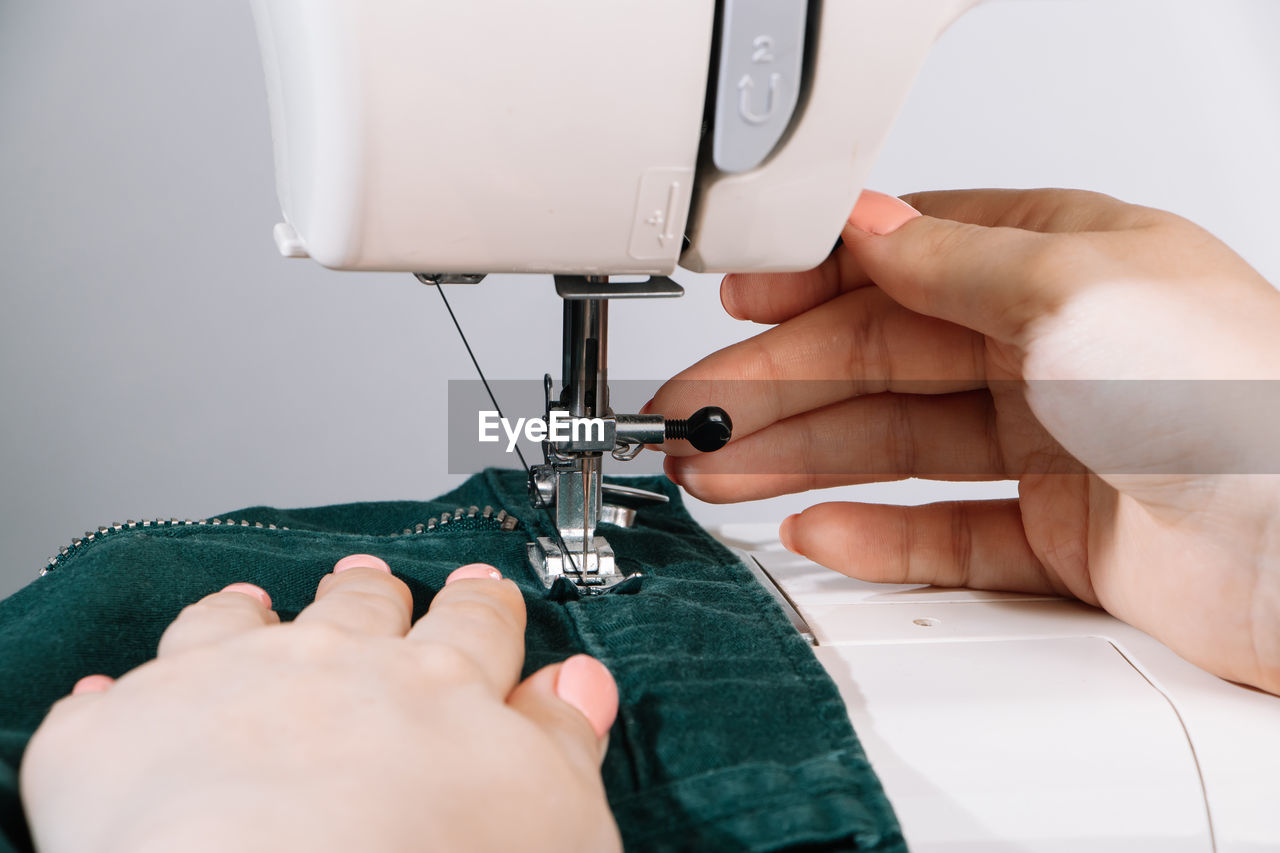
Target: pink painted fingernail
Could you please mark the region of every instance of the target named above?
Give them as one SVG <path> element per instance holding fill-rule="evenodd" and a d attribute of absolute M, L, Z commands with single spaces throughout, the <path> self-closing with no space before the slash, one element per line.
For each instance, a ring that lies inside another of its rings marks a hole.
<path fill-rule="evenodd" d="M 781 543 L 787 550 L 798 554 L 794 545 L 794 527 L 799 514 L 793 514 L 784 519 L 779 528 L 779 536 Z"/>
<path fill-rule="evenodd" d="M 72 695 L 77 695 L 86 693 L 105 692 L 115 683 L 115 679 L 109 676 L 101 674 L 92 674 L 84 677 L 78 680 L 71 691 Z"/>
<path fill-rule="evenodd" d="M 465 565 L 454 570 L 445 580 L 445 586 L 459 580 L 472 579 L 486 579 L 501 580 L 503 576 L 500 571 L 491 565 L 480 563 L 474 563 Z"/>
<path fill-rule="evenodd" d="M 354 554 L 343 558 L 336 563 L 332 571 L 335 574 L 355 568 L 369 568 L 379 570 L 391 574 L 391 568 L 385 561 L 375 556 L 366 554 Z"/>
<path fill-rule="evenodd" d="M 894 196 L 870 190 L 863 190 L 848 220 L 849 224 L 857 229 L 870 234 L 884 236 L 892 233 L 907 222 L 923 215 L 901 199 Z"/>
<path fill-rule="evenodd" d="M 253 597 L 262 603 L 266 608 L 271 609 L 272 605 L 272 600 L 268 593 L 260 587 L 250 583 L 241 582 L 231 584 L 223 588 L 222 592 L 234 592 L 244 594 Z"/>
<path fill-rule="evenodd" d="M 586 717 L 598 737 L 605 737 L 617 716 L 619 700 L 616 684 L 609 670 L 599 661 L 589 655 L 581 654 L 567 659 L 559 670 L 555 690 L 558 697 L 578 710 Z"/>

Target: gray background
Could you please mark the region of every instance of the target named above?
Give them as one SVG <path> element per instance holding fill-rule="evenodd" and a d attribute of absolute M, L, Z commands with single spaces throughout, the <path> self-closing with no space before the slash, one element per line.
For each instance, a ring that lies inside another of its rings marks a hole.
<path fill-rule="evenodd" d="M 277 256 L 269 234 L 277 216 L 263 85 L 251 18 L 243 1 L 0 0 L 0 430 L 0 596 L 24 584 L 59 546 L 88 527 L 143 516 L 201 517 L 256 503 L 294 505 L 433 496 L 461 479 L 446 473 L 444 410 L 447 379 L 473 375 L 436 296 L 407 277 L 342 274 Z M 889 192 L 969 186 L 1077 186 L 1180 212 L 1223 237 L 1274 282 L 1280 281 L 1280 245 L 1273 200 L 1280 196 L 1280 5 L 1268 0 L 1009 0 L 978 8 L 947 34 L 931 57 L 879 163 L 871 186 Z M 616 377 L 659 379 L 751 331 L 720 313 L 715 278 L 680 275 L 690 292 L 681 303 L 623 305 L 613 312 L 610 361 Z M 475 290 L 454 289 L 456 307 L 490 375 L 529 379 L 557 366 L 559 306 L 546 279 L 499 278 Z M 948 497 L 1010 494 L 1010 485 L 905 482 L 840 490 L 840 496 L 911 503 Z M 735 507 L 694 506 L 703 521 L 776 520 L 814 500 L 811 495 Z"/>

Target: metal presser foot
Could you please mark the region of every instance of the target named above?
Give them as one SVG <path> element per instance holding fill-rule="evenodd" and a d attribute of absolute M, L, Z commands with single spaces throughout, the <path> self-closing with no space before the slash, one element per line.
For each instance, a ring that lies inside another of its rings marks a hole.
<path fill-rule="evenodd" d="M 684 289 L 664 276 L 643 282 L 610 284 L 607 277 L 556 276 L 557 293 L 564 299 L 562 385 L 557 397 L 551 376 L 545 377 L 546 419 L 552 431 L 543 443 L 544 463 L 531 469 L 530 491 L 534 505 L 553 509 L 558 536 L 539 538 L 527 546 L 530 563 L 548 588 L 563 576 L 585 592 L 604 592 L 626 579 L 618 570 L 612 546 L 596 531 L 601 522 L 630 527 L 638 505 L 669 500 L 665 495 L 603 482 L 602 464 L 605 453 L 622 462 L 635 458 L 647 444 L 658 444 L 668 439 L 685 439 L 703 453 L 720 449 L 730 440 L 732 425 L 727 412 L 711 406 L 700 410 L 687 420 L 666 419 L 661 415 L 616 415 L 609 406 L 607 371 L 608 299 L 677 297 Z"/>

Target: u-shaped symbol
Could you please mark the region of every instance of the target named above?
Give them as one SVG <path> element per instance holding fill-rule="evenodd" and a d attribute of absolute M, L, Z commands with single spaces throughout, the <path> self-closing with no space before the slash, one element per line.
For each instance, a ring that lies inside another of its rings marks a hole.
<path fill-rule="evenodd" d="M 750 74 L 744 74 L 738 83 L 739 97 L 738 110 L 741 118 L 746 122 L 753 125 L 763 124 L 772 116 L 779 101 L 779 92 L 782 81 L 782 74 L 774 72 L 769 77 L 769 87 L 765 97 L 764 112 L 756 113 L 752 108 L 752 93 L 755 87 L 755 82 Z"/>

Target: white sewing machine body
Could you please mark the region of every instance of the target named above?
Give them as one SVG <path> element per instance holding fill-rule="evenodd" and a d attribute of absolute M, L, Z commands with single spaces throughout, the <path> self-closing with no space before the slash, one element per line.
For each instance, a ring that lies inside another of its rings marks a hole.
<path fill-rule="evenodd" d="M 286 224 L 277 234 L 282 249 L 337 269 L 448 273 L 670 274 L 678 263 L 694 271 L 810 269 L 829 253 L 929 49 L 949 23 L 978 0 L 828 0 L 727 0 L 723 35 L 718 44 L 715 0 L 599 0 L 425 2 L 349 0 L 254 0 L 271 106 L 279 193 Z M 717 104 L 704 116 L 710 82 Z"/>
<path fill-rule="evenodd" d="M 597 593 L 624 581 L 611 546 L 598 530 L 600 519 L 626 516 L 625 499 L 666 500 L 661 494 L 621 494 L 603 481 L 603 453 L 625 462 L 649 444 L 682 439 L 706 453 L 729 441 L 733 422 L 724 410 L 710 405 L 683 419 L 615 413 L 610 404 L 607 359 L 608 304 L 611 299 L 673 297 L 684 291 L 666 276 L 679 263 L 692 270 L 737 272 L 810 269 L 829 254 L 928 49 L 949 23 L 977 0 L 617 0 L 414 2 L 407 0 L 253 0 L 267 81 L 279 195 L 285 219 L 274 231 L 278 248 L 288 257 L 310 257 L 334 269 L 412 272 L 425 284 L 474 283 L 495 272 L 552 273 L 564 305 L 560 386 L 546 376 L 546 415 L 604 422 L 599 442 L 543 441 L 543 464 L 530 467 L 531 490 L 539 506 L 554 510 L 555 534 L 531 544 L 529 562 L 548 587 L 571 576 L 578 588 Z M 653 275 L 645 282 L 612 282 L 609 276 Z"/>
<path fill-rule="evenodd" d="M 716 535 L 763 571 L 766 586 L 785 597 L 813 636 L 814 650 L 846 700 L 852 723 L 900 819 L 910 848 L 921 853 L 952 851 L 1022 851 L 1046 853 L 1085 851 L 1248 851 L 1280 850 L 1280 698 L 1224 681 L 1185 661 L 1146 634 L 1088 605 L 1054 597 L 857 581 L 783 550 L 774 524 L 729 524 Z"/>
<path fill-rule="evenodd" d="M 829 253 L 930 47 L 948 24 L 976 0 L 558 0 L 253 0 L 266 68 L 283 221 L 274 234 L 281 252 L 338 269 L 430 273 L 438 283 L 460 274 L 535 273 L 600 277 L 671 273 L 678 264 L 692 270 L 733 272 L 811 269 Z M 865 584 L 830 573 L 782 550 L 771 527 L 726 527 L 723 538 L 750 553 L 807 623 L 914 849 L 921 851 L 1257 851 L 1280 848 L 1280 699 L 1221 681 L 1182 660 L 1145 634 L 1079 603 L 1032 596 Z M 609 415 L 604 351 L 607 297 L 562 294 L 566 299 L 566 373 L 560 401 L 578 416 Z M 599 462 L 576 467 L 578 516 L 557 522 L 587 571 L 603 483 Z M 583 405 L 583 389 L 602 389 L 595 405 Z M 577 355 L 598 345 L 598 363 Z"/>

